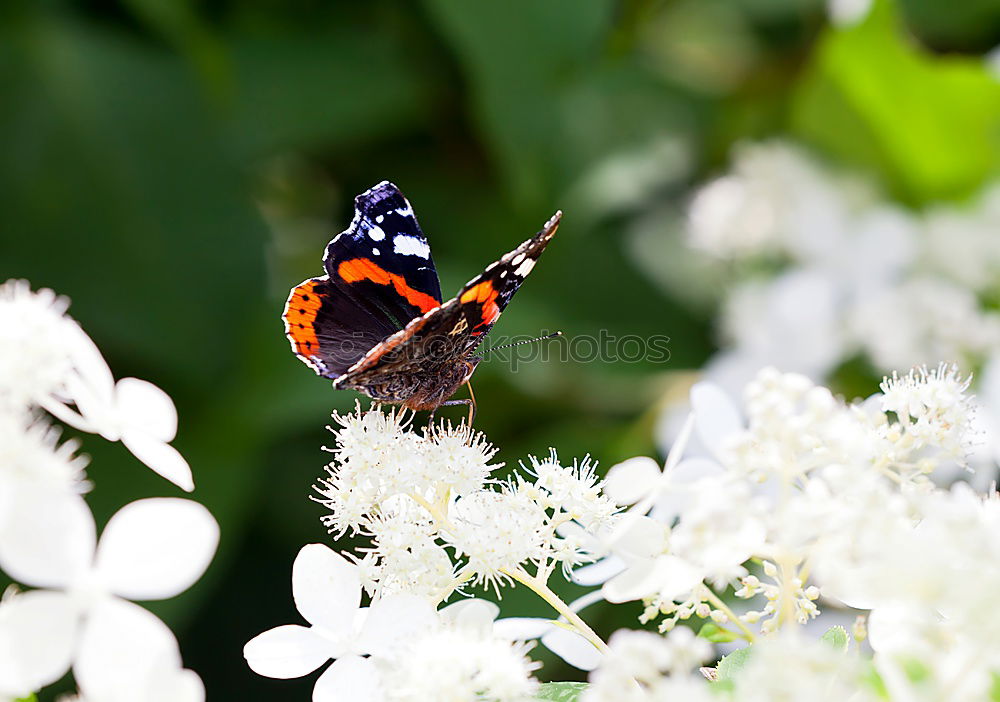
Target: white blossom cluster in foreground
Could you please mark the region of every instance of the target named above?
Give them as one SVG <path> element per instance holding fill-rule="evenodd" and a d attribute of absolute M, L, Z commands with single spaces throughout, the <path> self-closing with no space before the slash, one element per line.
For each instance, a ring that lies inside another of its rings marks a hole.
<path fill-rule="evenodd" d="M 1000 619 L 994 602 L 1000 585 L 1000 504 L 995 493 L 977 494 L 963 481 L 948 490 L 934 486 L 935 470 L 965 456 L 971 422 L 968 382 L 955 367 L 944 365 L 886 379 L 879 394 L 849 406 L 803 376 L 764 369 L 746 389 L 742 407 L 736 407 L 715 385 L 696 385 L 692 393 L 693 429 L 714 455 L 685 459 L 662 474 L 651 460 L 634 459 L 610 469 L 606 492 L 644 500 L 630 530 L 619 536 L 605 562 L 576 571 L 581 582 L 604 582 L 602 592 L 612 603 L 640 599 L 646 604 L 642 619 L 673 635 L 684 622 L 714 641 L 749 641 L 753 644 L 734 672 L 721 665 L 716 672 L 734 699 L 876 700 L 992 700 L 1000 674 Z M 611 637 L 611 651 L 592 678 L 594 684 L 583 698 L 588 702 L 611 700 L 703 699 L 690 690 L 696 662 L 650 648 L 645 663 L 635 651 L 638 634 Z M 850 645 L 846 631 L 816 642 L 814 617 L 834 624 L 839 612 L 857 640 Z M 616 694 L 611 683 L 632 677 L 643 685 L 629 697 Z"/>
<path fill-rule="evenodd" d="M 410 415 L 374 409 L 335 416 L 333 459 L 317 488 L 317 499 L 331 510 L 323 520 L 331 533 L 368 535 L 370 545 L 344 557 L 318 544 L 304 546 L 293 567 L 292 587 L 296 605 L 310 627 L 291 625 L 266 631 L 248 643 L 244 652 L 250 666 L 261 675 L 289 679 L 310 673 L 331 658 L 337 659 L 316 681 L 314 701 L 341 700 L 345 689 L 359 702 L 390 700 L 493 700 L 507 702 L 532 699 L 536 684 L 524 640 L 536 638 L 580 667 L 594 667 L 605 644 L 576 613 L 547 587 L 553 574 L 597 559 L 601 548 L 599 535 L 609 530 L 619 508 L 601 493 L 601 484 L 589 458 L 563 466 L 554 451 L 542 460 L 532 457 L 511 480 L 499 481 L 490 475 L 503 465 L 493 462 L 496 451 L 483 436 L 464 425 L 415 432 Z M 561 625 L 545 619 L 509 618 L 493 623 L 500 609 L 485 600 L 457 598 L 456 603 L 437 609 L 448 598 L 479 584 L 498 592 L 516 582 L 530 588 L 567 620 Z M 351 613 L 309 606 L 309 602 L 341 602 Z M 363 588 L 371 600 L 371 607 L 358 609 Z"/>
<path fill-rule="evenodd" d="M 320 543 L 304 546 L 293 566 L 292 592 L 304 624 L 288 624 L 262 633 L 246 644 L 244 654 L 253 671 L 278 679 L 304 676 L 332 662 L 316 680 L 315 702 L 417 700 L 528 700 L 539 691 L 528 654 L 535 639 L 590 675 L 590 685 L 577 693 L 583 702 L 686 700 L 990 700 L 1000 678 L 1000 619 L 993 601 L 1000 586 L 1000 506 L 994 494 L 978 494 L 964 482 L 944 490 L 933 481 L 941 467 L 963 462 L 973 439 L 969 380 L 953 365 L 888 376 L 877 394 L 851 405 L 801 375 L 765 368 L 747 387 L 739 406 L 712 383 L 696 384 L 691 396 L 693 412 L 664 467 L 641 456 L 614 466 L 602 482 L 589 460 L 562 466 L 556 455 L 530 460 L 505 481 L 494 478 L 496 450 L 479 434 L 464 427 L 416 431 L 405 416 L 375 408 L 335 417 L 333 459 L 317 488 L 331 533 L 366 535 L 371 545 L 339 554 Z M 498 606 L 467 596 L 475 586 L 500 595 L 505 587 L 528 587 L 553 608 L 553 619 L 498 618 Z M 600 598 L 612 605 L 639 600 L 645 606 L 635 630 L 619 630 L 605 643 L 579 614 Z M 547 585 L 559 569 L 594 591 L 569 606 Z M 711 455 L 683 456 L 693 433 Z M 714 643 L 738 648 L 720 662 Z"/>
<path fill-rule="evenodd" d="M 68 302 L 48 290 L 32 291 L 24 280 L 0 284 L 0 569 L 20 586 L 10 588 L 0 601 L 0 700 L 21 699 L 62 678 L 71 668 L 82 698 L 90 702 L 201 702 L 205 690 L 197 674 L 183 667 L 176 639 L 167 626 L 154 615 L 131 601 L 172 598 L 193 584 L 207 568 L 218 543 L 218 525 L 206 509 L 196 502 L 171 497 L 133 501 L 114 515 L 98 539 L 94 518 L 83 495 L 91 488 L 85 474 L 87 462 L 76 439 L 63 439 L 53 417 L 76 429 L 123 443 L 142 463 L 189 492 L 194 488 L 189 465 L 170 443 L 177 431 L 177 415 L 171 399 L 155 385 L 131 377 L 116 381 L 96 345 L 75 321 L 65 314 Z"/>

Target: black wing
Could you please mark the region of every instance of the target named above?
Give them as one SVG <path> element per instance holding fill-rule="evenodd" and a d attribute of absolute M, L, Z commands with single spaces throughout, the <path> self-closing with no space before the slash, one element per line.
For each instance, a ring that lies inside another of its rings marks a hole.
<path fill-rule="evenodd" d="M 423 234 L 409 203 L 396 186 L 386 180 L 355 197 L 355 215 L 349 227 L 330 242 L 324 255 L 324 264 L 331 283 L 374 316 L 383 318 L 399 329 L 441 303 L 440 285 L 427 240 Z"/>
<path fill-rule="evenodd" d="M 329 378 L 338 378 L 381 341 L 404 328 L 406 324 L 442 304 L 440 286 L 427 242 L 406 199 L 392 183 L 383 182 L 355 197 L 355 215 L 349 227 L 328 244 L 324 258 L 327 275 L 306 280 L 291 290 L 283 314 L 286 334 L 296 355 L 319 374 Z"/>
<path fill-rule="evenodd" d="M 367 354 L 338 381 L 338 385 L 363 385 L 387 364 L 417 368 L 426 368 L 440 362 L 470 356 L 488 333 L 534 266 L 558 228 L 562 212 L 557 212 L 536 235 L 502 257 L 465 285 L 454 298 L 409 323 L 405 329 L 391 336 Z"/>

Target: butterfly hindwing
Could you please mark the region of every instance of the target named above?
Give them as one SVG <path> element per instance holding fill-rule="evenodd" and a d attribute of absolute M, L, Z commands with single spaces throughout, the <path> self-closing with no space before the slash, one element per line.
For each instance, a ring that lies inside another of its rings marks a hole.
<path fill-rule="evenodd" d="M 387 321 L 372 316 L 330 282 L 327 276 L 307 279 L 291 290 L 282 316 L 286 334 L 296 355 L 320 375 L 330 378 L 337 378 L 383 339 L 398 330 Z"/>
<path fill-rule="evenodd" d="M 427 240 L 420 228 L 410 204 L 395 185 L 385 181 L 355 197 L 355 215 L 349 227 L 330 242 L 323 260 L 331 283 L 373 316 L 387 321 L 399 330 L 409 322 L 441 304 L 440 285 Z"/>

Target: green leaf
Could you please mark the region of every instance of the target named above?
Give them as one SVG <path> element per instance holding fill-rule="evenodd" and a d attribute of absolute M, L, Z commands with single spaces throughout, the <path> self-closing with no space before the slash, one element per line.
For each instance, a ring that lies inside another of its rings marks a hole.
<path fill-rule="evenodd" d="M 915 204 L 943 198 L 961 198 L 976 190 L 1000 163 L 1000 83 L 991 76 L 982 60 L 965 57 L 932 55 L 908 39 L 890 1 L 880 0 L 865 20 L 853 27 L 828 29 L 793 101 L 792 128 L 800 137 L 843 161 L 877 171 L 896 196 Z"/>
<path fill-rule="evenodd" d="M 562 101 L 568 86 L 593 67 L 586 66 L 613 18 L 614 4 L 608 0 L 581 3 L 574 0 L 510 0 L 504 3 L 471 3 L 460 0 L 424 0 L 430 17 L 454 48 L 472 89 L 473 109 L 483 138 L 487 141 L 516 198 L 529 202 L 550 191 L 563 131 Z"/>
<path fill-rule="evenodd" d="M 903 670 L 910 681 L 915 684 L 919 684 L 927 680 L 932 676 L 932 672 L 928 666 L 923 662 L 914 658 L 908 658 L 901 661 Z"/>
<path fill-rule="evenodd" d="M 822 635 L 821 640 L 830 644 L 842 651 L 847 651 L 849 644 L 849 638 L 846 629 L 841 626 L 834 626 L 829 629 Z"/>
<path fill-rule="evenodd" d="M 33 694 L 26 697 L 17 699 L 13 702 L 37 702 L 37 697 Z"/>
<path fill-rule="evenodd" d="M 542 684 L 536 698 L 538 700 L 544 700 L 554 702 L 575 702 L 587 687 L 587 683 L 579 682 L 551 682 Z"/>
<path fill-rule="evenodd" d="M 993 702 L 1000 702 L 1000 673 L 993 671 L 991 675 L 990 700 Z"/>
<path fill-rule="evenodd" d="M 731 683 L 741 670 L 745 667 L 751 656 L 752 647 L 748 646 L 734 651 L 720 660 L 717 666 L 718 675 L 717 682 L 727 683 Z"/>
<path fill-rule="evenodd" d="M 734 641 L 739 637 L 729 631 L 721 628 L 717 625 L 711 622 L 707 622 L 701 628 L 698 633 L 699 636 L 713 643 L 726 643 Z"/>
<path fill-rule="evenodd" d="M 882 699 L 889 699 L 889 693 L 884 681 L 871 660 L 867 660 L 863 665 L 863 669 L 860 677 L 863 684 L 867 686 L 876 696 Z"/>

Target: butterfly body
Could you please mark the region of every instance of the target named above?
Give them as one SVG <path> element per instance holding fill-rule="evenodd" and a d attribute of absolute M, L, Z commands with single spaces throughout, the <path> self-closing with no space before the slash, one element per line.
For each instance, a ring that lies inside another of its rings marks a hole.
<path fill-rule="evenodd" d="M 328 244 L 324 258 L 325 276 L 308 279 L 291 290 L 283 315 L 286 333 L 295 354 L 319 375 L 332 379 L 335 389 L 354 389 L 378 401 L 402 405 L 415 410 L 433 410 L 445 403 L 469 379 L 481 359 L 475 352 L 556 231 L 562 213 L 555 214 L 540 232 L 486 268 L 483 273 L 469 281 L 454 298 L 442 302 L 439 282 L 428 243 L 407 200 L 394 185 L 386 181 L 355 197 L 355 215 L 349 227 Z"/>

